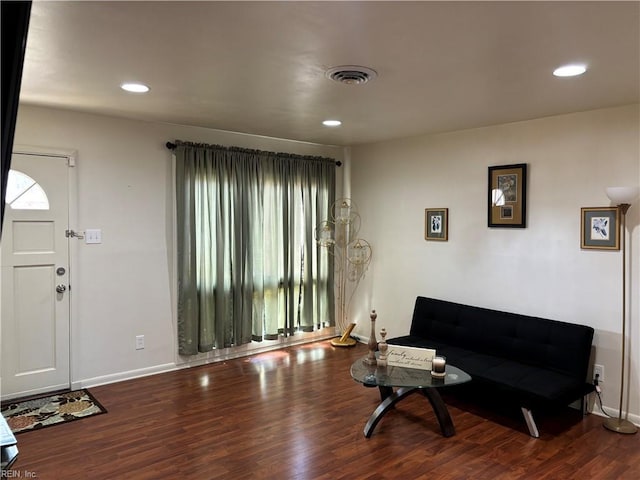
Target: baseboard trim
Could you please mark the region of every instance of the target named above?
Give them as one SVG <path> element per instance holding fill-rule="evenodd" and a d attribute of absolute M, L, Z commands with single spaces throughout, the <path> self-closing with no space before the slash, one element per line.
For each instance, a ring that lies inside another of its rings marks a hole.
<path fill-rule="evenodd" d="M 604 418 L 613 417 L 618 417 L 618 410 L 615 410 L 609 407 L 605 406 L 604 408 L 605 414 L 598 409 L 593 409 L 590 413 Z M 640 428 L 640 415 L 628 414 L 629 415 L 625 418 Z"/>
<path fill-rule="evenodd" d="M 336 335 L 319 334 L 311 338 L 307 337 L 293 340 L 291 336 L 284 342 L 278 341 L 271 345 L 244 351 L 240 349 L 235 351 L 232 349 L 223 349 L 222 351 L 212 352 L 204 358 L 200 357 L 189 360 L 189 357 L 178 357 L 178 363 L 169 363 L 146 368 L 127 371 L 75 381 L 71 382 L 71 389 L 76 390 L 114 383 L 179 370 L 232 359 L 245 357 L 297 345 L 319 341 L 331 338 Z"/>
<path fill-rule="evenodd" d="M 151 367 L 127 371 L 96 377 L 76 381 L 71 384 L 73 390 L 84 388 L 87 388 L 119 382 L 173 371 L 179 368 L 173 363 L 168 363 L 166 364 L 158 365 Z"/>

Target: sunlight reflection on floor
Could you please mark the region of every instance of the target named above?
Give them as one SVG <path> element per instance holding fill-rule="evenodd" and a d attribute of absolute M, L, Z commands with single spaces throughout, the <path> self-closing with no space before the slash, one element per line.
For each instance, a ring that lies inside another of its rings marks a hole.
<path fill-rule="evenodd" d="M 282 368 L 295 367 L 306 363 L 324 359 L 326 354 L 327 349 L 333 348 L 328 341 L 320 343 L 298 345 L 294 347 L 281 350 L 276 350 L 254 355 L 246 359 L 244 363 L 251 372 L 259 376 L 260 392 L 263 397 L 269 396 L 268 388 L 271 382 L 277 381 L 274 377 L 266 374 L 275 371 L 278 379 L 283 378 L 281 374 L 289 376 L 291 373 L 277 372 Z"/>
<path fill-rule="evenodd" d="M 331 352 L 337 349 L 328 341 L 316 342 L 296 345 L 278 350 L 273 350 L 245 357 L 242 363 L 242 374 L 257 375 L 265 381 L 263 388 L 267 383 L 267 374 L 282 368 L 293 367 L 307 363 L 325 359 Z M 208 390 L 215 383 L 216 379 L 215 368 L 203 370 L 202 375 L 197 379 L 199 387 L 204 390 Z M 213 363 L 219 367 L 227 362 Z"/>
<path fill-rule="evenodd" d="M 203 374 L 200 378 L 200 386 L 205 389 L 209 386 L 210 382 L 210 378 L 208 374 Z"/>
<path fill-rule="evenodd" d="M 296 364 L 302 364 L 311 361 L 315 361 L 324 359 L 326 354 L 326 350 L 333 348 L 329 342 L 323 342 L 304 345 L 300 345 L 290 349 L 272 351 L 254 355 L 246 359 L 245 362 L 253 366 L 256 373 L 263 373 L 284 366 L 290 366 L 292 357 L 295 358 Z"/>

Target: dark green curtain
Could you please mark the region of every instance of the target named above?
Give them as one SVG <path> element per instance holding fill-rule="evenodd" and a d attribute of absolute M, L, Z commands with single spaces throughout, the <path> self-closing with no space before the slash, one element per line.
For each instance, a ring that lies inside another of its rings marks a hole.
<path fill-rule="evenodd" d="M 31 1 L 2 1 L 0 6 L 2 31 L 1 36 L 2 75 L 1 88 L 1 119 L 2 126 L 0 176 L 0 236 L 1 238 L 5 207 L 5 198 L 8 174 L 10 169 L 21 82 L 31 7 Z"/>
<path fill-rule="evenodd" d="M 332 261 L 327 251 L 316 244 L 314 234 L 317 225 L 328 217 L 335 194 L 335 161 L 331 159 L 182 142 L 176 142 L 176 183 L 178 282 L 178 333 L 179 353 L 185 355 L 290 335 L 334 324 L 333 276 Z"/>

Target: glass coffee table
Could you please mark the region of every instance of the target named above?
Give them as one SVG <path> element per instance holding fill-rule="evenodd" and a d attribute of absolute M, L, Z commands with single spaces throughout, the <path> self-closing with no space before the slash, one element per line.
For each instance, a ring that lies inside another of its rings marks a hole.
<path fill-rule="evenodd" d="M 452 386 L 471 381 L 471 376 L 457 367 L 447 364 L 444 378 L 431 377 L 431 371 L 393 366 L 380 367 L 368 365 L 362 357 L 351 365 L 351 375 L 353 379 L 367 387 L 378 387 L 381 395 L 381 402 L 371 415 L 364 428 L 365 437 L 370 438 L 376 426 L 385 414 L 401 400 L 414 393 L 420 393 L 428 399 L 436 415 L 443 437 L 449 437 L 455 435 L 455 429 L 446 405 L 438 391 L 439 387 Z"/>

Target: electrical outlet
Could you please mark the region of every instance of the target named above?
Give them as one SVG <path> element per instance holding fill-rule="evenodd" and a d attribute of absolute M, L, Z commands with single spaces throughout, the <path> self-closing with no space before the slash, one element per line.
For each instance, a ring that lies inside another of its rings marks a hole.
<path fill-rule="evenodd" d="M 135 338 L 135 340 L 136 350 L 140 350 L 145 348 L 145 342 L 144 335 L 137 335 Z"/>
<path fill-rule="evenodd" d="M 600 382 L 604 382 L 604 366 L 602 365 L 595 364 L 593 370 L 593 374 L 594 380 L 598 375 L 598 381 Z"/>

